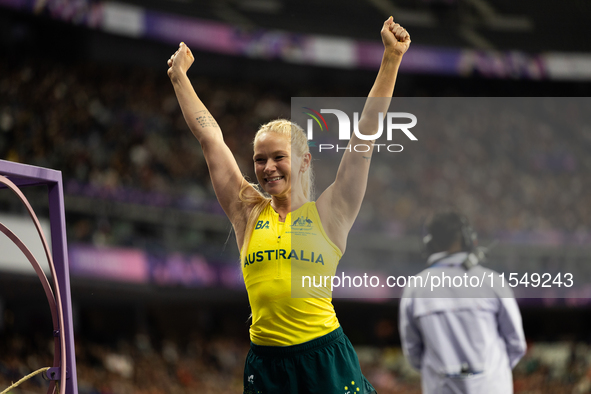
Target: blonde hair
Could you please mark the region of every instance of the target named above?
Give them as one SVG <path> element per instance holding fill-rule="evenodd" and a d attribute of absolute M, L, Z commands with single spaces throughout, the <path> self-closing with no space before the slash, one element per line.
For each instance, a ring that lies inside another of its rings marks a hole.
<path fill-rule="evenodd" d="M 307 137 L 303 129 L 299 126 L 286 119 L 279 119 L 267 123 L 261 126 L 257 132 L 253 141 L 253 147 L 263 135 L 269 133 L 274 133 L 288 138 L 291 142 L 292 156 L 301 156 L 310 152 Z M 239 193 L 239 197 L 242 202 L 253 207 L 247 221 L 244 240 L 241 250 L 241 262 L 246 253 L 256 221 L 261 214 L 271 202 L 271 198 L 267 197 L 260 189 L 258 185 L 245 181 Z M 313 174 L 311 162 L 307 169 L 301 176 L 301 186 L 305 197 L 309 202 L 313 197 Z M 251 185 L 257 192 L 256 194 L 248 193 L 245 192 Z"/>

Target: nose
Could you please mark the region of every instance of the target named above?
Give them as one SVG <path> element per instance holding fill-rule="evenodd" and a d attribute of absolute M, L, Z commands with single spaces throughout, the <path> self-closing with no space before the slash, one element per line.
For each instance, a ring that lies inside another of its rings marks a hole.
<path fill-rule="evenodd" d="M 270 174 L 276 171 L 276 164 L 274 160 L 270 159 L 266 161 L 265 166 L 264 172 Z"/>

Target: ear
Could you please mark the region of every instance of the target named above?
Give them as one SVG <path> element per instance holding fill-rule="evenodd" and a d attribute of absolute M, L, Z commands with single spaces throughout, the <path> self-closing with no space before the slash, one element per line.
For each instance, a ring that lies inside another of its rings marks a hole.
<path fill-rule="evenodd" d="M 308 152 L 303 155 L 302 162 L 300 170 L 300 172 L 304 172 L 310 168 L 311 160 L 311 154 Z"/>

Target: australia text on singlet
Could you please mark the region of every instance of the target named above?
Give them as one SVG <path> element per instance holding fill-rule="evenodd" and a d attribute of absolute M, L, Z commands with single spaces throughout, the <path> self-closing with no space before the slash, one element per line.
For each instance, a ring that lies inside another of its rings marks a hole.
<path fill-rule="evenodd" d="M 335 275 L 337 266 L 342 254 L 338 248 L 327 236 L 323 228 L 314 202 L 308 202 L 298 209 L 287 215 L 285 222 L 280 222 L 278 215 L 269 204 L 257 219 L 247 252 L 242 254 L 242 269 L 252 311 L 252 324 L 250 330 L 251 341 L 257 345 L 276 346 L 288 346 L 306 342 L 324 335 L 339 327 L 329 290 L 322 288 L 320 293 L 313 293 L 314 289 L 303 289 L 312 292 L 308 298 L 292 298 L 292 275 Z"/>

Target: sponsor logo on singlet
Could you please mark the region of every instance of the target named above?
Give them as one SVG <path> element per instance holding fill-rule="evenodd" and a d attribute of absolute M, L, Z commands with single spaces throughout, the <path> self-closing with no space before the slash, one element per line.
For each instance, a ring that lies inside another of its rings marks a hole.
<path fill-rule="evenodd" d="M 265 221 L 259 220 L 256 225 L 255 230 L 264 229 L 269 229 L 269 221 Z"/>
<path fill-rule="evenodd" d="M 317 235 L 312 231 L 314 228 L 314 222 L 309 218 L 304 216 L 300 216 L 291 224 L 289 233 L 293 235 L 300 236 Z"/>
<path fill-rule="evenodd" d="M 311 228 L 313 224 L 312 220 L 306 217 L 302 216 L 301 216 L 295 220 L 292 225 L 292 229 L 294 227 L 299 228 L 305 229 L 303 228 Z"/>

